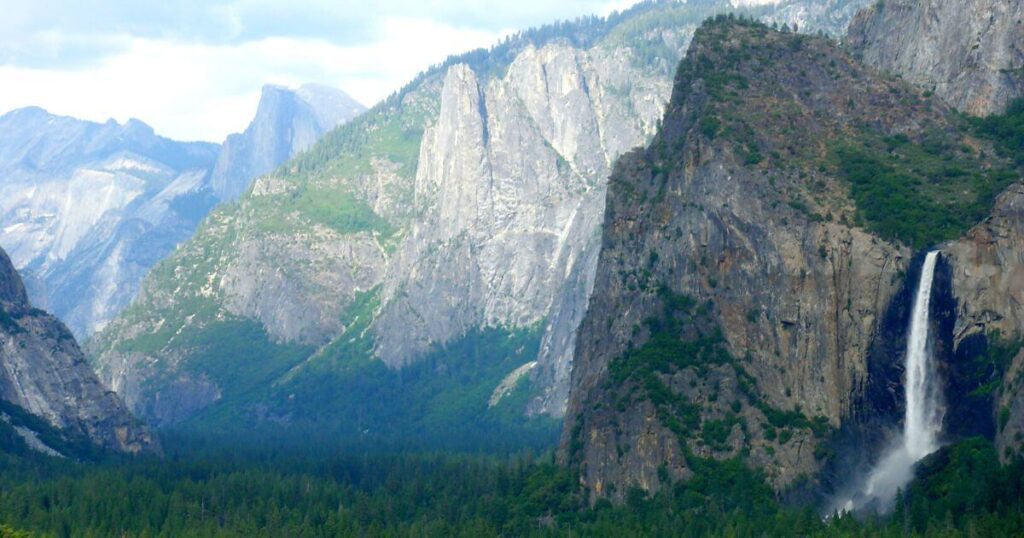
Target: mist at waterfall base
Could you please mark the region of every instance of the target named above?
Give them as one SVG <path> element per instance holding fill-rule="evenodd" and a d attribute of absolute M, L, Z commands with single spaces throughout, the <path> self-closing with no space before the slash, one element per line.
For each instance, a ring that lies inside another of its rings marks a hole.
<path fill-rule="evenodd" d="M 866 477 L 850 492 L 837 498 L 829 513 L 854 512 L 868 510 L 883 513 L 892 509 L 897 495 L 913 478 L 915 463 L 938 449 L 943 415 L 941 385 L 935 367 L 929 330 L 929 305 L 938 252 L 934 251 L 926 255 L 915 295 L 906 348 L 904 385 L 905 389 L 905 414 L 903 431 L 893 441 Z"/>

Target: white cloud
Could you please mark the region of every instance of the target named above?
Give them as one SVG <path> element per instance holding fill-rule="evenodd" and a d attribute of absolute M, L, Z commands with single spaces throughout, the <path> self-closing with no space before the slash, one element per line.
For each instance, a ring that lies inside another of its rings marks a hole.
<path fill-rule="evenodd" d="M 152 125 L 159 134 L 178 139 L 220 141 L 229 133 L 243 130 L 255 111 L 261 86 L 268 83 L 295 86 L 310 81 L 339 87 L 369 107 L 406 83 L 421 71 L 453 54 L 494 44 L 501 36 L 519 28 L 495 29 L 493 23 L 477 25 L 449 23 L 416 12 L 416 16 L 381 16 L 374 19 L 372 36 L 352 45 L 345 39 L 329 39 L 319 36 L 274 36 L 239 42 L 213 42 L 121 32 L 95 37 L 91 47 L 101 47 L 107 53 L 69 65 L 33 66 L 0 60 L 0 112 L 31 105 L 40 106 L 52 112 L 97 121 L 113 118 L 122 122 L 133 116 Z M 36 48 L 42 43 L 57 51 L 80 42 L 89 49 L 89 37 L 48 30 L 35 33 L 25 42 Z M 629 7 L 633 0 L 579 1 L 579 5 L 602 15 Z M 226 31 L 241 32 L 237 9 L 241 2 L 222 9 L 220 20 Z M 522 6 L 534 16 L 543 15 L 543 1 L 525 0 Z M 462 0 L 448 3 L 437 11 L 450 13 Z M 506 3 L 500 10 L 508 12 L 515 9 Z"/>
<path fill-rule="evenodd" d="M 311 81 L 337 86 L 369 106 L 400 87 L 427 66 L 441 61 L 450 54 L 492 44 L 501 34 L 452 28 L 425 20 L 396 18 L 384 22 L 385 34 L 376 42 L 350 47 L 337 46 L 325 41 L 275 37 L 229 46 L 200 45 L 131 37 L 125 51 L 108 57 L 95 66 L 70 70 L 0 66 L 0 111 L 34 104 L 57 113 L 100 122 L 112 117 L 122 122 L 133 116 L 151 124 L 160 134 L 178 139 L 221 141 L 226 134 L 242 130 L 254 114 L 261 86 L 267 83 L 295 86 Z"/>

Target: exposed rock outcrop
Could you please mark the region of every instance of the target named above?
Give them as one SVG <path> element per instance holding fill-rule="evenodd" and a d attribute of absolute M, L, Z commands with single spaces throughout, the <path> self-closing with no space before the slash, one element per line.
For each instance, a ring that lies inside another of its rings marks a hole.
<path fill-rule="evenodd" d="M 751 0 L 751 3 L 772 4 L 773 8 L 760 19 L 765 22 L 771 24 L 784 25 L 796 31 L 815 32 L 819 30 L 829 35 L 840 38 L 844 35 L 850 22 L 858 12 L 875 0 L 780 0 L 776 1 L 768 0 L 761 1 Z"/>
<path fill-rule="evenodd" d="M 54 115 L 37 108 L 26 108 L 0 116 L 0 174 L 5 178 L 0 187 L 0 242 L 9 252 L 16 266 L 26 275 L 33 301 L 59 315 L 78 335 L 85 335 L 102 326 L 132 300 L 147 269 L 190 235 L 198 221 L 216 202 L 203 188 L 204 179 L 216 156 L 217 147 L 213 144 L 176 142 L 155 135 L 150 127 L 134 119 L 121 126 L 112 120 L 103 125 Z"/>
<path fill-rule="evenodd" d="M 269 172 L 296 154 L 309 148 L 325 133 L 365 112 L 366 108 L 342 91 L 322 85 L 307 84 L 296 90 L 270 85 L 264 87 L 255 117 L 243 133 L 230 135 L 224 142 L 211 174 L 210 187 L 219 201 L 232 201 L 248 188 L 253 179 Z"/>
<path fill-rule="evenodd" d="M 574 336 L 593 282 L 606 177 L 615 158 L 652 135 L 670 91 L 669 74 L 707 10 L 667 3 L 638 12 L 670 10 L 687 23 L 658 25 L 642 35 L 616 34 L 582 48 L 558 39 L 509 45 L 508 63 L 499 70 L 476 56 L 433 70 L 355 123 L 335 132 L 275 176 L 261 178 L 238 204 L 213 214 L 204 228 L 167 263 L 166 280 L 151 283 L 132 311 L 96 341 L 101 374 L 120 390 L 144 386 L 128 378 L 158 376 L 144 364 L 175 370 L 195 352 L 177 346 L 224 318 L 256 319 L 275 343 L 334 347 L 370 336 L 374 355 L 394 368 L 410 364 L 437 345 L 456 340 L 474 328 L 547 326 L 543 347 L 532 375 L 540 388 L 530 410 L 558 415 L 564 411 Z M 348 334 L 347 310 L 358 295 L 372 292 L 378 298 L 370 327 L 357 335 Z M 161 349 L 142 352 L 133 345 L 142 336 L 171 328 L 184 334 Z M 155 397 L 151 394 L 124 394 L 133 408 L 142 412 Z M 192 317 L 184 305 L 194 297 L 212 308 Z M 315 360 L 295 368 L 315 367 Z M 658 52 L 646 58 L 642 49 Z"/>
<path fill-rule="evenodd" d="M 961 111 L 975 115 L 985 115 L 1002 112 L 1010 101 L 1024 95 L 1024 2 L 1016 0 L 882 0 L 857 15 L 850 26 L 846 42 L 865 63 L 882 70 L 897 74 L 939 96 Z"/>
<path fill-rule="evenodd" d="M 0 117 L 0 174 L 5 178 L 0 188 L 0 243 L 9 250 L 16 266 L 25 274 L 33 301 L 60 316 L 79 337 L 87 337 L 102 327 L 134 299 L 148 270 L 193 234 L 198 224 L 217 203 L 235 199 L 256 176 L 267 172 L 313 144 L 323 134 L 365 110 L 341 91 L 309 84 L 296 90 L 267 86 L 255 118 L 245 133 L 230 136 L 223 147 L 205 143 L 181 143 L 157 136 L 150 127 L 135 119 L 121 126 L 113 121 L 101 124 L 53 115 L 35 107 L 17 110 Z"/>
<path fill-rule="evenodd" d="M 956 300 L 956 321 L 953 330 L 953 344 L 958 348 L 970 344 L 972 338 L 983 338 L 988 346 L 1018 343 L 1024 338 L 1024 185 L 1016 184 L 1000 196 L 990 217 L 971 230 L 964 238 L 944 246 L 943 251 L 952 266 L 952 292 Z M 1001 386 L 996 390 L 990 413 L 986 413 L 996 425 L 997 443 L 1001 456 L 1006 457 L 1024 445 L 1024 349 L 1012 357 L 1004 357 L 1010 363 L 1003 366 Z M 975 359 L 971 355 L 960 353 L 963 359 Z M 997 337 L 1000 342 L 987 342 Z"/>
<path fill-rule="evenodd" d="M 530 382 L 537 392 L 528 407 L 531 414 L 563 414 L 576 332 L 593 285 L 607 178 L 615 158 L 651 137 L 671 91 L 671 76 L 696 27 L 711 14 L 735 7 L 727 0 L 647 2 L 604 20 L 591 20 L 528 31 L 488 51 L 471 52 L 427 72 L 356 121 L 337 130 L 271 176 L 260 178 L 238 204 L 213 213 L 206 228 L 161 267 L 134 308 L 97 339 L 95 347 L 102 373 L 116 387 L 137 387 L 150 393 L 125 395 L 135 410 L 161 389 L 118 380 L 122 376 L 147 370 L 130 365 L 159 365 L 141 378 L 214 369 L 190 342 L 211 337 L 222 320 L 257 321 L 276 347 L 299 344 L 317 349 L 285 377 L 268 382 L 284 393 L 304 369 L 324 378 L 317 386 L 330 386 L 326 355 L 347 353 L 371 340 L 372 356 L 397 369 L 410 365 L 434 348 L 458 341 L 475 328 L 543 328 L 543 339 Z M 359 313 L 360 319 L 373 318 L 368 327 L 352 321 L 349 309 L 369 293 L 373 311 Z M 833 20 L 816 10 L 800 22 L 803 30 L 815 31 L 817 21 Z M 194 299 L 204 305 L 194 317 L 189 305 Z M 771 10 L 760 7 L 745 13 L 762 16 Z M 805 0 L 791 0 L 785 6 L 811 5 Z M 852 2 L 832 2 L 844 10 Z"/>
<path fill-rule="evenodd" d="M 660 132 L 647 149 L 627 154 L 617 165 L 609 186 L 602 245 L 593 296 L 579 333 L 562 445 L 562 459 L 579 466 L 581 481 L 594 496 L 621 500 L 630 486 L 656 492 L 669 479 L 686 479 L 692 458 L 744 456 L 782 490 L 801 476 L 813 477 L 822 464 L 823 430 L 855 420 L 868 387 L 869 357 L 893 297 L 900 290 L 912 251 L 853 224 L 862 218 L 841 171 L 830 159 L 839 143 L 848 149 L 882 136 L 914 141 L 933 131 L 960 138 L 953 127 L 959 120 L 947 107 L 865 67 L 826 40 L 781 33 L 747 23 L 717 21 L 701 27 L 678 73 L 673 97 Z M 1014 272 L 1003 272 L 989 291 L 1012 303 Z M 987 276 L 999 271 L 972 264 Z"/>
<path fill-rule="evenodd" d="M 29 305 L 21 280 L 4 251 L 0 250 L 0 398 L 41 418 L 54 427 L 75 436 L 84 436 L 105 449 L 133 453 L 160 450 L 145 426 L 133 417 L 116 394 L 103 386 L 93 372 L 68 329 L 54 317 Z M 48 453 L 53 452 L 52 448 L 41 445 L 31 434 L 23 434 L 33 447 Z"/>

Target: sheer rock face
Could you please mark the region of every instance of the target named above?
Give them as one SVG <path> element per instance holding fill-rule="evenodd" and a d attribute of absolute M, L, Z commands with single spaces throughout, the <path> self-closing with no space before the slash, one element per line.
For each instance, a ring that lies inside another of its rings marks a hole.
<path fill-rule="evenodd" d="M 845 184 L 817 160 L 831 140 L 851 140 L 857 129 L 920 136 L 924 125 L 948 125 L 948 109 L 940 104 L 899 105 L 911 88 L 872 73 L 827 41 L 725 24 L 702 27 L 681 67 L 661 131 L 646 150 L 628 153 L 616 166 L 609 184 L 602 243 L 593 295 L 579 331 L 562 446 L 562 460 L 580 466 L 581 480 L 593 496 L 621 500 L 632 485 L 654 492 L 664 485 L 663 472 L 676 479 L 689 476 L 688 457 L 730 457 L 749 450 L 748 463 L 765 469 L 774 486 L 782 489 L 802 475 L 814 476 L 822 462 L 814 453 L 822 438 L 796 427 L 784 442 L 770 432 L 764 406 L 823 418 L 835 428 L 853 419 L 868 382 L 870 350 L 908 264 L 910 251 L 848 224 L 852 204 Z M 666 406 L 644 395 L 643 383 L 611 372 L 613 362 L 651 339 L 650 319 L 660 319 L 666 304 L 661 288 L 693 298 L 710 325 L 719 327 L 732 361 L 655 373 L 662 384 L 684 405 L 700 407 L 700 425 L 683 434 L 678 431 L 683 415 L 666 421 Z M 749 139 L 737 138 L 745 124 L 754 126 L 757 148 L 771 158 L 751 159 Z M 727 436 L 710 443 L 707 426 L 723 420 L 734 422 Z M 734 50 L 755 51 L 745 57 Z"/>
<path fill-rule="evenodd" d="M 0 250 L 0 397 L 44 419 L 53 426 L 76 435 L 86 436 L 96 444 L 110 450 L 133 453 L 160 450 L 145 426 L 136 421 L 116 394 L 104 387 L 93 372 L 68 329 L 57 319 L 42 311 L 32 308 L 28 302 L 21 280 L 4 251 Z"/>
<path fill-rule="evenodd" d="M 529 37 L 497 48 L 484 58 L 474 53 L 461 62 L 428 72 L 355 123 L 337 130 L 308 153 L 320 160 L 299 158 L 275 175 L 260 178 L 236 205 L 214 213 L 192 241 L 182 247 L 137 301 L 138 309 L 120 318 L 94 345 L 103 374 L 115 387 L 134 386 L 141 392 L 125 397 L 136 410 L 155 397 L 140 383 L 123 384 L 120 380 L 153 378 L 160 371 L 180 371 L 190 352 L 171 345 L 159 350 L 123 351 L 157 331 L 192 337 L 211 325 L 211 319 L 239 317 L 257 321 L 277 344 L 299 343 L 316 348 L 371 337 L 375 357 L 396 368 L 415 362 L 432 347 L 455 341 L 474 328 L 542 326 L 543 338 L 531 380 L 540 393 L 530 402 L 529 413 L 564 414 L 577 327 L 586 310 L 596 270 L 607 178 L 616 157 L 650 139 L 671 92 L 671 77 L 698 24 L 715 11 L 730 9 L 729 1 L 659 2 L 634 8 L 621 25 L 575 46 L 592 28 L 579 28 L 553 39 Z M 288 201 L 310 191 L 338 194 L 369 206 L 391 229 L 353 233 L 328 229 Z M 363 293 L 375 294 L 371 326 L 357 335 L 348 334 L 347 308 Z M 211 317 L 179 315 L 173 312 L 194 298 L 210 306 Z M 786 6 L 808 4 L 802 0 L 792 0 Z"/>
<path fill-rule="evenodd" d="M 1010 341 L 1024 339 L 1024 185 L 1018 183 L 1000 196 L 990 217 L 974 228 L 962 239 L 943 246 L 943 252 L 948 258 L 952 267 L 952 291 L 957 303 L 956 321 L 953 333 L 954 344 L 958 346 L 972 336 L 992 336 L 997 330 L 1001 338 Z M 1006 422 L 997 428 L 997 444 L 1001 456 L 1007 456 L 1006 449 L 1020 450 L 1022 446 L 1021 434 L 1024 428 L 1024 350 L 1010 362 L 994 402 L 993 417 Z M 997 418 L 1003 409 L 1007 410 L 1007 419 Z"/>
<path fill-rule="evenodd" d="M 135 298 L 149 269 L 194 233 L 198 224 L 218 202 L 234 200 L 252 181 L 313 144 L 324 133 L 365 110 L 341 91 L 309 84 L 296 90 L 271 86 L 265 87 L 256 117 L 245 133 L 230 136 L 222 147 L 205 143 L 182 143 L 156 136 L 150 127 L 134 119 L 121 126 L 113 121 L 101 124 L 53 115 L 37 108 L 18 109 L 0 118 L 0 224 L 0 244 L 9 251 L 16 266 L 25 274 L 33 301 L 57 314 L 82 339 L 101 329 Z"/>
<path fill-rule="evenodd" d="M 100 328 L 133 298 L 147 269 L 190 235 L 199 219 L 215 202 L 203 188 L 203 180 L 218 151 L 214 144 L 175 142 L 155 135 L 151 128 L 134 119 L 123 125 L 110 121 L 102 125 L 50 114 L 38 108 L 26 108 L 0 116 L 0 214 L 0 243 L 9 253 L 15 265 L 26 275 L 33 302 L 56 313 L 80 336 Z"/>
<path fill-rule="evenodd" d="M 365 111 L 365 107 L 340 90 L 320 85 L 305 85 L 296 90 L 269 85 L 264 87 L 255 117 L 243 133 L 233 134 L 225 140 L 212 171 L 210 181 L 212 190 L 220 201 L 233 201 L 248 188 L 252 180 L 269 172 L 296 154 L 309 148 L 326 132 L 354 118 Z"/>
<path fill-rule="evenodd" d="M 235 209 L 215 212 L 198 235 L 167 262 L 175 277 L 145 290 L 137 303 L 146 319 L 120 319 L 95 342 L 101 375 L 122 393 L 135 411 L 161 424 L 186 418 L 197 409 L 162 410 L 156 419 L 156 393 L 144 383 L 189 358 L 172 351 L 128 351 L 122 344 L 175 322 L 169 313 L 193 298 L 212 303 L 218 317 L 256 319 L 275 342 L 320 346 L 337 339 L 347 339 L 344 312 L 357 293 L 378 290 L 380 303 L 368 332 L 374 339 L 374 354 L 393 368 L 407 365 L 436 345 L 454 340 L 473 328 L 491 326 L 524 327 L 546 322 L 543 350 L 532 373 L 542 390 L 529 411 L 559 415 L 564 412 L 574 337 L 592 287 L 607 174 L 615 157 L 651 137 L 671 90 L 666 72 L 639 64 L 630 49 L 602 45 L 584 51 L 560 42 L 521 50 L 502 75 L 480 74 L 462 63 L 427 77 L 402 97 L 400 122 L 424 121 L 412 174 L 393 157 L 372 154 L 365 175 L 356 179 L 328 174 L 309 181 L 318 188 L 332 188 L 344 182 L 378 214 L 404 227 L 389 239 L 376 232 L 342 233 L 325 226 L 302 224 L 290 229 L 268 230 L 266 204 L 276 204 L 310 186 L 289 178 L 269 176 L 259 179 Z M 208 380 L 179 372 L 171 376 L 182 382 L 159 392 L 163 401 L 186 401 L 169 393 L 195 391 L 204 406 L 217 400 L 217 392 L 208 390 Z M 669 45 L 678 59 L 695 26 L 662 30 L 650 39 Z M 202 316 L 183 317 L 187 330 L 202 330 Z"/>
<path fill-rule="evenodd" d="M 972 115 L 986 115 L 1003 111 L 1009 101 L 1024 95 L 1024 2 L 1017 0 L 885 0 L 863 11 L 851 23 L 846 42 L 868 64 L 882 70 L 898 74 L 908 80 L 934 92 L 955 108 Z"/>
<path fill-rule="evenodd" d="M 591 287 L 605 187 L 610 162 L 628 148 L 642 143 L 652 132 L 669 91 L 667 81 L 630 67 L 624 50 L 581 51 L 564 45 L 549 45 L 539 49 L 531 47 L 519 54 L 502 79 L 481 80 L 467 65 L 453 66 L 445 77 L 438 118 L 425 132 L 416 179 L 416 203 L 426 217 L 415 225 L 391 264 L 383 292 L 384 307 L 376 323 L 377 355 L 396 367 L 422 353 L 434 342 L 444 342 L 477 326 L 527 326 L 548 320 L 539 373 L 549 390 L 532 405 L 533 411 L 560 414 L 564 408 L 573 337 Z M 624 95 L 613 93 L 618 88 L 629 88 Z"/>

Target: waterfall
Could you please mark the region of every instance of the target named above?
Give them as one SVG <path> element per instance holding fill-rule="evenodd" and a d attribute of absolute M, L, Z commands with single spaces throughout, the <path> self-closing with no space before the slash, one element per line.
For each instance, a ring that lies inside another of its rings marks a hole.
<path fill-rule="evenodd" d="M 941 427 L 941 412 L 939 394 L 940 390 L 929 344 L 929 307 L 933 278 L 938 252 L 929 252 L 925 259 L 916 295 L 907 346 L 905 392 L 906 405 L 904 429 L 904 441 L 906 451 L 915 462 L 938 449 L 938 437 Z"/>
<path fill-rule="evenodd" d="M 913 464 L 938 449 L 942 418 L 941 388 L 932 356 L 929 335 L 929 308 L 934 272 L 939 252 L 933 251 L 926 256 L 915 296 L 906 347 L 905 370 L 905 416 L 902 434 L 874 467 L 861 487 L 854 495 L 835 504 L 835 511 L 851 511 L 869 507 L 882 511 L 890 509 L 898 491 L 913 478 Z"/>

